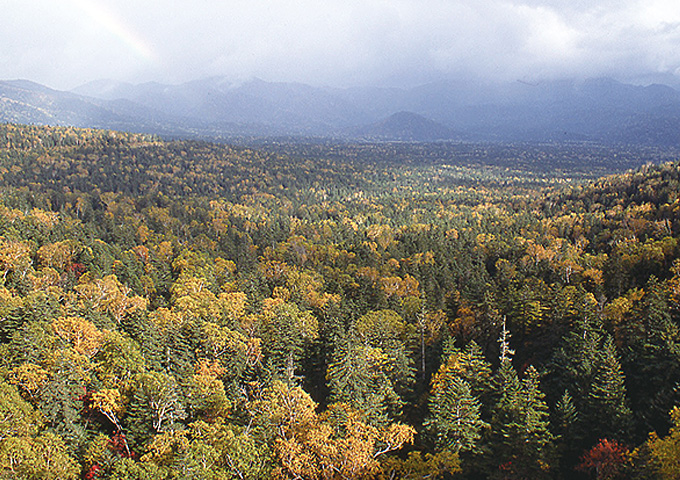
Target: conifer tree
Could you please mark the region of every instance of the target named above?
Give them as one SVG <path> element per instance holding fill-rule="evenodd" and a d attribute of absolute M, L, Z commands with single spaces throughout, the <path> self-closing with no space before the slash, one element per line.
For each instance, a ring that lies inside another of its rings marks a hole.
<path fill-rule="evenodd" d="M 477 395 L 483 395 L 489 391 L 491 370 L 489 364 L 484 358 L 478 345 L 474 342 L 470 342 L 463 351 L 455 347 L 453 339 L 447 339 L 444 346 L 444 361 L 433 378 L 429 401 L 429 416 L 425 422 L 425 426 L 433 437 L 439 450 L 448 450 L 454 453 L 477 450 L 483 429 L 488 426 L 482 419 L 481 403 Z"/>
<path fill-rule="evenodd" d="M 627 436 L 630 425 L 630 410 L 627 405 L 626 392 L 624 381 L 624 375 L 616 354 L 616 349 L 611 336 L 607 335 L 596 357 L 596 363 L 587 397 L 584 406 L 585 419 L 592 429 L 593 422 L 600 420 L 601 427 L 599 434 L 600 438 L 616 438 L 623 439 Z M 601 419 L 607 419 L 605 423 Z"/>
<path fill-rule="evenodd" d="M 185 411 L 180 399 L 180 391 L 176 379 L 171 375 L 158 372 L 147 372 L 138 375 L 135 381 L 135 389 L 129 406 L 126 421 L 129 433 L 133 435 L 138 444 L 148 440 L 152 435 L 166 431 L 171 431 L 178 427 L 176 423 L 185 417 Z"/>
<path fill-rule="evenodd" d="M 573 398 L 566 389 L 555 406 L 555 431 L 560 435 L 565 436 L 578 418 L 578 412 L 573 402 Z"/>
<path fill-rule="evenodd" d="M 328 368 L 327 377 L 331 393 L 330 398 L 332 402 L 345 402 L 364 412 L 370 422 L 376 424 L 385 424 L 389 419 L 398 415 L 403 404 L 387 374 L 390 367 L 389 359 L 380 349 L 364 345 L 353 338 L 339 341 Z"/>
<path fill-rule="evenodd" d="M 308 343 L 318 338 L 318 319 L 308 310 L 300 310 L 296 304 L 287 302 L 280 298 L 266 300 L 260 326 L 263 344 L 264 362 L 272 377 L 294 385 L 299 379 L 301 374 L 300 367 L 301 360 Z"/>
<path fill-rule="evenodd" d="M 464 380 L 453 375 L 446 378 L 438 379 L 432 390 L 429 402 L 430 417 L 426 420 L 425 425 L 435 438 L 438 450 L 449 450 L 454 453 L 475 450 L 478 442 L 481 437 L 481 429 L 487 425 L 481 419 L 479 401 L 472 395 L 470 385 Z"/>
<path fill-rule="evenodd" d="M 500 365 L 494 377 L 494 384 L 496 401 L 492 411 L 490 443 L 491 456 L 487 472 L 491 478 L 528 478 L 537 479 L 550 477 L 550 470 L 554 455 L 553 437 L 548 426 L 548 407 L 544 400 L 544 394 L 539 390 L 539 374 L 531 365 L 525 373 L 525 377 L 520 380 L 511 360 L 513 353 L 509 346 L 510 335 L 503 322 L 500 340 Z"/>
<path fill-rule="evenodd" d="M 578 412 L 578 418 L 571 428 L 574 444 L 593 446 L 600 439 L 605 437 L 623 440 L 629 434 L 630 422 L 630 412 L 627 402 L 624 374 L 616 352 L 616 347 L 611 336 L 602 330 L 599 319 L 581 319 L 563 341 L 563 346 L 556 354 L 552 364 L 553 380 L 562 388 L 568 391 Z M 572 458 L 570 462 L 575 462 L 577 458 Z"/>
<path fill-rule="evenodd" d="M 571 469 L 575 464 L 576 460 L 583 450 L 577 440 L 576 442 L 579 413 L 574 403 L 573 398 L 568 390 L 564 390 L 562 395 L 557 402 L 554 409 L 552 420 L 552 430 L 556 436 L 556 449 L 558 454 L 561 458 L 561 466 L 567 464 Z"/>
<path fill-rule="evenodd" d="M 680 391 L 676 387 L 680 382 L 680 327 L 677 322 L 671 315 L 672 311 L 668 296 L 668 290 L 653 276 L 646 285 L 642 308 L 628 325 L 625 334 L 626 349 L 622 362 L 627 374 L 626 382 L 629 386 L 631 405 L 634 411 L 640 434 L 662 430 L 668 427 L 667 412 L 680 402 Z"/>

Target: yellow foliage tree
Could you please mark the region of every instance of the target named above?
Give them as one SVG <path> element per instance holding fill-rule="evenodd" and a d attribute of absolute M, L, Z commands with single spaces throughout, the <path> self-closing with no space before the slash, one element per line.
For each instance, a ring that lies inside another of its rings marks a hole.
<path fill-rule="evenodd" d="M 56 334 L 63 339 L 71 344 L 74 350 L 80 354 L 85 356 L 91 358 L 98 352 L 103 342 L 104 334 L 96 328 L 92 322 L 79 317 L 59 317 L 52 322 L 52 326 Z"/>
<path fill-rule="evenodd" d="M 94 309 L 110 314 L 118 323 L 127 315 L 147 308 L 148 304 L 148 300 L 142 297 L 131 295 L 131 289 L 119 281 L 115 274 L 110 275 L 100 279 L 96 279 L 92 280 L 90 276 L 86 274 L 81 277 L 80 282 L 74 289 L 81 297 L 84 300 L 90 303 Z"/>
<path fill-rule="evenodd" d="M 37 258 L 42 265 L 60 270 L 63 270 L 70 265 L 71 265 L 75 257 L 82 248 L 82 247 L 72 240 L 66 240 L 44 245 L 39 248 L 37 252 Z"/>
<path fill-rule="evenodd" d="M 278 464 L 273 473 L 276 478 L 287 479 L 300 478 L 326 480 L 357 478 L 376 478 L 380 472 L 380 458 L 389 452 L 398 450 L 404 445 L 413 441 L 415 430 L 410 426 L 394 423 L 379 428 L 366 423 L 361 412 L 344 403 L 333 404 L 320 415 L 316 413 L 316 405 L 301 387 L 290 387 L 281 382 L 275 382 L 252 408 L 259 413 L 259 422 L 267 426 L 273 441 L 273 447 Z"/>
<path fill-rule="evenodd" d="M 660 438 L 656 433 L 652 433 L 647 443 L 653 461 L 660 479 L 665 480 L 680 480 L 680 407 L 674 407 L 670 414 L 673 424 L 667 436 Z"/>

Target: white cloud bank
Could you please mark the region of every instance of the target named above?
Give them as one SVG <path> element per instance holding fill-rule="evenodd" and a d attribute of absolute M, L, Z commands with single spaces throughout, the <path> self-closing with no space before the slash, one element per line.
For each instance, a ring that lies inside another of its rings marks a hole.
<path fill-rule="evenodd" d="M 0 0 L 0 52 L 1 78 L 27 78 L 58 88 L 69 88 L 93 79 L 106 78 L 136 82 L 152 80 L 173 83 L 217 74 L 240 80 L 254 76 L 273 81 L 292 81 L 339 86 L 374 84 L 411 84 L 452 77 L 531 80 L 567 76 L 611 76 L 628 81 L 660 74 L 680 76 L 680 3 L 675 0 L 588 0 L 261 0 L 193 1 L 131 0 Z"/>

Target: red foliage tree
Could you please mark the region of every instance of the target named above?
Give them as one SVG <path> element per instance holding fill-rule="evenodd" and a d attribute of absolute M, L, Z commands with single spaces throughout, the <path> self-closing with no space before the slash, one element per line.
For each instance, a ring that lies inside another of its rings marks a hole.
<path fill-rule="evenodd" d="M 581 458 L 581 463 L 577 466 L 577 470 L 594 473 L 594 478 L 598 480 L 614 480 L 624 478 L 624 466 L 629 452 L 627 448 L 616 441 L 612 441 L 607 439 L 601 439 L 599 443 L 586 452 Z"/>

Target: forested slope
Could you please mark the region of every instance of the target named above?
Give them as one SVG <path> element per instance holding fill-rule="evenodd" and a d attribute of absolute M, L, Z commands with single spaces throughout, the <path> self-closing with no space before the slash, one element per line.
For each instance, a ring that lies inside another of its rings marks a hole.
<path fill-rule="evenodd" d="M 587 183 L 584 166 L 607 156 L 632 163 L 630 152 L 579 147 L 571 157 L 549 146 L 489 155 L 499 147 L 372 145 L 267 145 L 245 148 L 93 130 L 2 125 L 0 131 L 0 474 L 7 478 L 163 479 L 168 478 L 676 478 L 680 431 L 680 260 L 680 168 L 676 162 L 652 165 Z M 656 151 L 638 163 L 672 155 Z M 561 171 L 551 176 L 550 161 Z"/>

